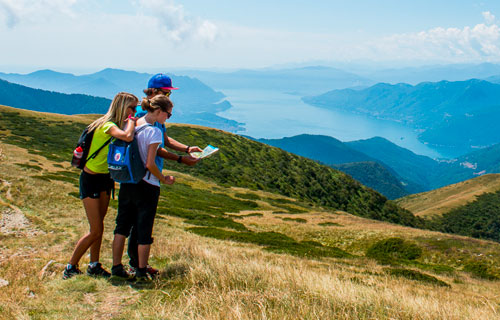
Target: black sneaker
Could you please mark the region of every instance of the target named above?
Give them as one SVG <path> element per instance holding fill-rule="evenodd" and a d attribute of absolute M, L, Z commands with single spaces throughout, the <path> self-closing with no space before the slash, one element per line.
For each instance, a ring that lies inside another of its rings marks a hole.
<path fill-rule="evenodd" d="M 158 269 L 156 269 L 149 265 L 147 265 L 146 270 L 146 271 L 152 279 L 154 279 L 158 277 L 160 273 Z M 131 265 L 129 267 L 129 272 L 133 274 L 136 274 L 138 268 Z"/>
<path fill-rule="evenodd" d="M 133 278 L 133 276 L 127 272 L 124 268 L 122 264 L 118 264 L 120 265 L 114 266 L 112 267 L 111 272 L 111 278 L 119 279 L 124 280 L 132 280 Z"/>
<path fill-rule="evenodd" d="M 76 275 L 79 275 L 83 273 L 79 270 L 78 265 L 74 265 L 69 269 L 66 267 L 64 270 L 63 275 L 63 279 L 65 280 L 70 278 Z"/>
<path fill-rule="evenodd" d="M 99 277 L 109 278 L 111 275 L 108 271 L 103 268 L 102 267 L 101 263 L 97 263 L 94 267 L 89 266 L 86 273 L 88 276 Z"/>
<path fill-rule="evenodd" d="M 136 282 L 143 283 L 148 283 L 152 281 L 152 277 L 151 276 L 147 271 L 147 270 L 145 267 L 146 270 L 142 270 L 139 268 L 137 268 L 136 271 L 135 276 Z"/>

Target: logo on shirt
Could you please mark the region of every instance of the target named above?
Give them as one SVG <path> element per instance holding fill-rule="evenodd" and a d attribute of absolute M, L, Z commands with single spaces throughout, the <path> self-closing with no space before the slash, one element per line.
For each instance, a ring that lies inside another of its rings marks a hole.
<path fill-rule="evenodd" d="M 120 161 L 122 155 L 120 154 L 122 153 L 117 152 L 116 154 L 115 152 L 114 159 L 114 160 L 118 162 L 119 161 Z"/>

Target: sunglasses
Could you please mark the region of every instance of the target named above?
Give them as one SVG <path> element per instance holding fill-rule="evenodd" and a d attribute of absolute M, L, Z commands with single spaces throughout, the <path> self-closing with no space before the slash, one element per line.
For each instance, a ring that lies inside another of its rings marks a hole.
<path fill-rule="evenodd" d="M 169 97 L 171 95 L 171 91 L 165 91 L 161 90 L 161 91 L 165 96 Z"/>
<path fill-rule="evenodd" d="M 172 113 L 167 111 L 166 110 L 167 115 L 167 119 L 169 119 L 172 115 Z"/>

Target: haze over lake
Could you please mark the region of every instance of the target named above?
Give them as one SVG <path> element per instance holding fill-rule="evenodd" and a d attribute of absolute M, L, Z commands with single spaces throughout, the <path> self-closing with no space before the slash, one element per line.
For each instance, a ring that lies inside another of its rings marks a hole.
<path fill-rule="evenodd" d="M 239 89 L 232 89 L 214 88 L 222 91 L 234 107 L 217 115 L 245 123 L 246 131 L 238 133 L 258 138 L 279 138 L 292 136 L 305 133 L 312 134 L 328 135 L 343 141 L 348 141 L 371 138 L 375 136 L 383 137 L 402 147 L 406 148 L 416 153 L 434 158 L 448 157 L 446 154 L 442 154 L 417 140 L 417 131 L 395 122 L 375 119 L 364 116 L 337 111 L 332 111 L 314 107 L 304 103 L 299 96 L 271 90 Z"/>

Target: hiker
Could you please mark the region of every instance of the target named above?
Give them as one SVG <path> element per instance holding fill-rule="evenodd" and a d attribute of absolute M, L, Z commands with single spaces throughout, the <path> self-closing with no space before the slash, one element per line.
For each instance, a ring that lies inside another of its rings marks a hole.
<path fill-rule="evenodd" d="M 90 248 L 90 261 L 87 271 L 87 275 L 109 277 L 110 273 L 104 269 L 99 261 L 100 251 L 104 227 L 103 223 L 109 204 L 111 190 L 114 189 L 114 181 L 110 178 L 107 161 L 108 149 L 107 144 L 112 137 L 127 141 L 133 141 L 136 118 L 131 117 L 135 114 L 139 98 L 131 94 L 122 92 L 115 96 L 106 114 L 89 125 L 89 133 L 95 129 L 89 151 L 90 156 L 99 150 L 95 157 L 89 157 L 80 175 L 80 194 L 90 226 L 90 231 L 78 241 L 68 264 L 63 273 L 63 280 L 82 273 L 78 267 L 78 263 L 85 252 Z M 127 129 L 123 129 L 127 123 Z"/>
<path fill-rule="evenodd" d="M 163 159 L 174 161 L 191 166 L 195 165 L 200 160 L 188 154 L 192 152 L 203 152 L 198 146 L 190 146 L 183 144 L 168 136 L 166 130 L 164 123 L 156 122 L 153 124 L 162 131 L 163 139 L 157 154 L 156 163 L 161 173 L 163 166 Z M 178 88 L 172 86 L 172 82 L 171 78 L 164 74 L 160 73 L 153 76 L 148 82 L 148 88 L 143 90 L 149 100 L 157 96 L 163 95 L 169 98 L 173 90 L 177 90 Z M 131 273 L 135 273 L 138 266 L 138 262 L 137 257 L 138 253 L 136 228 L 132 227 L 128 243 L 127 253 L 129 257 L 129 265 Z M 148 265 L 146 270 L 151 277 L 157 276 L 159 272 L 158 270 Z M 138 119 L 148 113 L 139 106 L 138 105 L 136 116 Z M 169 151 L 163 147 L 167 147 L 174 150 L 187 153 L 184 157 Z"/>
<path fill-rule="evenodd" d="M 150 249 L 153 242 L 152 233 L 155 216 L 160 193 L 160 183 L 167 184 L 173 184 L 176 179 L 172 176 L 164 176 L 157 165 L 157 152 L 162 140 L 162 131 L 154 125 L 155 122 L 164 123 L 172 114 L 173 104 L 166 95 L 159 95 L 150 99 L 144 98 L 141 104 L 142 109 L 146 110 L 147 114 L 137 120 L 136 131 L 136 137 L 142 162 L 147 169 L 145 177 L 138 184 L 128 183 L 120 183 L 118 213 L 116 219 L 116 227 L 114 232 L 113 249 L 113 266 L 110 272 L 113 276 L 124 279 L 130 279 L 131 275 L 125 270 L 121 262 L 125 241 L 130 234 L 133 226 L 137 243 L 137 268 L 134 273 L 137 280 L 148 280 L 152 278 L 147 269 Z"/>

